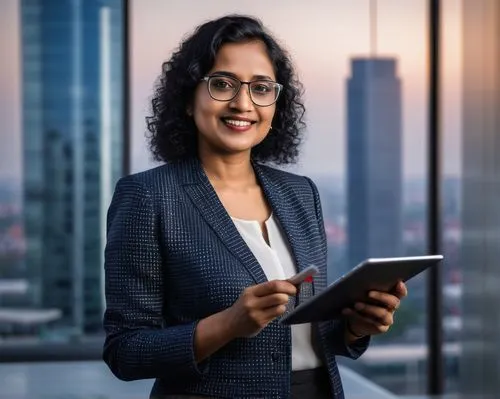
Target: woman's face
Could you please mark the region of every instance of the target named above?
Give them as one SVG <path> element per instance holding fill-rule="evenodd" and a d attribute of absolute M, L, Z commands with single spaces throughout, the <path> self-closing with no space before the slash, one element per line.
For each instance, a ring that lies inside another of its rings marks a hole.
<path fill-rule="evenodd" d="M 216 101 L 210 95 L 208 89 L 207 82 L 201 82 L 195 91 L 193 104 L 190 110 L 198 130 L 199 151 L 205 154 L 214 153 L 228 155 L 248 152 L 264 139 L 270 130 L 276 107 L 275 104 L 265 107 L 255 105 L 250 98 L 248 85 L 243 84 L 235 98 L 230 101 Z M 241 81 L 251 81 L 265 77 L 268 80 L 276 81 L 274 70 L 263 43 L 259 41 L 250 41 L 252 42 L 224 44 L 217 54 L 213 67 L 206 76 L 217 74 L 233 76 Z M 219 85 L 225 86 L 225 82 L 218 82 Z"/>

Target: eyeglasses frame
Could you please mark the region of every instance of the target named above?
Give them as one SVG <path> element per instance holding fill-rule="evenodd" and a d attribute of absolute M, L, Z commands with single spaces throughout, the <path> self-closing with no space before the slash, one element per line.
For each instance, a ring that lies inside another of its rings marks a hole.
<path fill-rule="evenodd" d="M 262 79 L 258 79 L 251 81 L 242 81 L 234 76 L 230 76 L 221 74 L 215 74 L 213 75 L 208 75 L 201 78 L 201 81 L 205 81 L 207 84 L 207 90 L 211 98 L 216 101 L 224 102 L 228 102 L 232 101 L 237 97 L 240 92 L 242 85 L 246 84 L 248 88 L 249 97 L 254 105 L 260 107 L 269 107 L 277 102 L 283 89 L 283 85 L 277 82 L 270 80 Z M 211 92 L 209 83 L 210 79 L 215 78 L 220 77 L 232 79 L 238 81 L 240 84 L 234 96 L 227 100 L 222 100 L 214 98 Z M 267 105 L 263 105 L 257 104 L 254 100 L 250 90 L 250 83 L 261 82 L 261 81 L 275 84 L 278 88 L 278 93 L 275 100 L 271 104 Z"/>

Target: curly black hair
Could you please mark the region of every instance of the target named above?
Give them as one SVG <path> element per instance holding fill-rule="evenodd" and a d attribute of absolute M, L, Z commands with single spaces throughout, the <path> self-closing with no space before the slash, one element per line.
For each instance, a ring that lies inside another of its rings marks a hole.
<path fill-rule="evenodd" d="M 213 66 L 218 51 L 226 43 L 246 42 L 250 40 L 259 40 L 264 43 L 275 71 L 277 81 L 284 86 L 277 103 L 271 130 L 264 140 L 252 149 L 252 160 L 284 164 L 296 162 L 299 153 L 298 149 L 302 141 L 302 131 L 305 127 L 304 117 L 305 109 L 301 98 L 303 89 L 295 74 L 289 55 L 266 30 L 261 21 L 252 17 L 239 15 L 230 15 L 205 23 L 197 27 L 192 35 L 185 39 L 169 60 L 163 63 L 162 70 L 152 101 L 152 116 L 146 117 L 150 150 L 157 161 L 172 162 L 197 155 L 197 131 L 193 118 L 186 113 L 186 109 L 192 101 L 195 90 L 200 81 Z"/>

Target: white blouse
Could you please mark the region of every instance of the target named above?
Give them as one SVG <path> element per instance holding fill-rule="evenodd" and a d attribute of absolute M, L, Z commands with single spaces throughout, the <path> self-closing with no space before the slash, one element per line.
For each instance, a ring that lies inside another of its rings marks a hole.
<path fill-rule="evenodd" d="M 269 244 L 264 239 L 260 225 L 258 221 L 237 219 L 232 217 L 234 224 L 261 266 L 266 276 L 269 281 L 277 279 L 286 279 L 298 272 L 286 237 L 273 214 L 269 219 L 264 222 L 267 229 Z M 292 344 L 292 370 L 302 370 L 315 368 L 320 366 L 322 362 L 316 354 L 312 346 L 311 323 L 295 325 L 291 325 Z"/>

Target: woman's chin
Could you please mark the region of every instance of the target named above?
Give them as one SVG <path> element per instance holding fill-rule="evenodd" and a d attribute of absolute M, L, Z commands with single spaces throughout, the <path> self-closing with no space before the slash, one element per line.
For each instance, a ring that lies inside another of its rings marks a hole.
<path fill-rule="evenodd" d="M 252 148 L 256 145 L 254 141 L 246 140 L 228 140 L 223 143 L 220 144 L 222 144 L 221 148 L 225 151 L 223 152 L 232 153 L 243 153 L 250 152 Z"/>
<path fill-rule="evenodd" d="M 222 136 L 224 137 L 219 136 L 216 140 L 211 140 L 211 142 L 205 142 L 207 148 L 210 148 L 211 152 L 223 154 L 240 154 L 249 153 L 253 147 L 254 147 L 263 140 L 256 139 L 255 135 L 251 136 L 247 136 L 233 137 Z"/>

